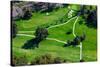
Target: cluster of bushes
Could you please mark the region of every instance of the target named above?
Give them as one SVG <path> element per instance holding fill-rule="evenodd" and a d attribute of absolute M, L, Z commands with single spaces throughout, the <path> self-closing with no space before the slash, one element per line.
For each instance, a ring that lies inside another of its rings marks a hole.
<path fill-rule="evenodd" d="M 76 36 L 73 40 L 67 40 L 66 44 L 64 44 L 64 47 L 71 46 L 71 45 L 74 46 L 79 45 L 81 41 L 82 42 L 85 40 L 86 36 L 85 34 L 84 34 L 80 36 Z"/>
<path fill-rule="evenodd" d="M 64 60 L 59 57 L 55 57 L 55 58 L 50 54 L 46 54 L 39 57 L 36 57 L 35 60 L 34 59 L 31 63 L 31 65 L 42 64 L 54 64 L 55 62 L 55 64 L 59 63 L 63 63 L 67 61 L 65 60 Z"/>
<path fill-rule="evenodd" d="M 15 54 L 17 55 L 13 54 L 11 61 L 11 65 L 14 66 L 27 65 L 28 64 L 28 60 L 26 55 L 20 54 L 22 55 L 19 55 Z"/>
<path fill-rule="evenodd" d="M 89 6 L 85 5 L 82 5 L 80 10 L 78 14 L 82 16 L 83 18 L 84 20 L 85 18 L 86 23 L 85 24 L 89 27 L 97 28 L 97 6 L 91 6 L 87 5 Z"/>
<path fill-rule="evenodd" d="M 51 64 L 64 63 L 66 62 L 66 60 L 59 57 L 54 57 L 50 54 L 46 54 L 39 56 L 35 57 L 32 61 L 29 62 L 26 56 L 27 55 L 16 56 L 14 55 L 12 59 L 11 65 L 13 66 L 17 66 L 28 65 L 33 65 L 46 64 Z"/>

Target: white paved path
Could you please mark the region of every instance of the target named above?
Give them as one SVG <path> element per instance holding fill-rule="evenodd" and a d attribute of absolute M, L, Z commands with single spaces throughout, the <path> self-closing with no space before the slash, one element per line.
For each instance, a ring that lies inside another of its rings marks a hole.
<path fill-rule="evenodd" d="M 47 40 L 51 40 L 55 41 L 66 44 L 66 42 L 53 38 L 46 38 Z M 22 34 L 17 34 L 17 36 L 23 36 L 32 37 L 36 37 L 34 35 Z"/>

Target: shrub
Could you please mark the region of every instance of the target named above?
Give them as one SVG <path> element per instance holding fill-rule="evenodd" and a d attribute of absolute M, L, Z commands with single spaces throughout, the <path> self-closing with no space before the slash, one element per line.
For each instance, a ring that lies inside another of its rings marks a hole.
<path fill-rule="evenodd" d="M 31 63 L 31 65 L 40 64 L 49 64 L 53 63 L 53 58 L 50 54 L 46 54 L 39 57 L 36 57 Z"/>
<path fill-rule="evenodd" d="M 45 39 L 48 35 L 48 30 L 47 29 L 42 27 L 38 27 L 36 30 L 35 34 L 36 38 L 40 39 L 41 40 Z"/>
<path fill-rule="evenodd" d="M 54 58 L 54 63 L 63 63 L 65 61 L 63 60 L 59 57 L 55 57 L 57 58 Z"/>
<path fill-rule="evenodd" d="M 27 65 L 28 61 L 26 58 L 26 55 L 16 56 L 18 55 L 13 55 L 11 64 L 12 66 L 16 66 Z"/>
<path fill-rule="evenodd" d="M 66 45 L 65 43 L 63 47 L 72 46 L 70 45 L 74 46 L 79 45 L 81 41 L 82 43 L 86 38 L 86 36 L 84 32 L 81 36 L 76 36 L 72 41 L 68 40 L 67 39 Z"/>
<path fill-rule="evenodd" d="M 31 63 L 31 65 L 42 64 L 48 64 L 61 63 L 66 62 L 66 60 L 64 60 L 59 57 L 55 57 L 55 58 L 50 54 L 46 54 L 39 57 L 36 57 Z"/>

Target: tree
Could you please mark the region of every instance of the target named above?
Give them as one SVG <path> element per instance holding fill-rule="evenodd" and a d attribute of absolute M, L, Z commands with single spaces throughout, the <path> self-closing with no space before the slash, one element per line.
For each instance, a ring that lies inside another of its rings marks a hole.
<path fill-rule="evenodd" d="M 22 18 L 25 19 L 30 19 L 32 15 L 32 11 L 31 8 L 27 7 L 24 7 L 23 10 L 24 13 Z"/>
<path fill-rule="evenodd" d="M 11 34 L 12 38 L 15 38 L 17 33 L 17 26 L 15 22 L 13 21 L 11 25 Z"/>
<path fill-rule="evenodd" d="M 87 20 L 86 24 L 91 27 L 97 28 L 97 12 L 98 11 L 94 10 L 92 11 L 91 11 L 86 20 Z"/>
<path fill-rule="evenodd" d="M 48 30 L 45 28 L 38 27 L 36 30 L 35 34 L 35 38 L 33 38 L 27 41 L 22 47 L 22 48 L 27 49 L 34 49 L 36 46 L 38 48 L 39 47 L 39 43 L 48 36 Z"/>
<path fill-rule="evenodd" d="M 41 40 L 45 39 L 48 35 L 48 30 L 46 28 L 38 27 L 36 30 L 35 34 L 36 38 L 39 38 Z"/>
<path fill-rule="evenodd" d="M 92 6 L 82 5 L 80 10 L 78 14 L 80 15 L 85 19 L 86 23 L 85 24 L 89 27 L 97 28 L 97 7 L 96 6 Z"/>

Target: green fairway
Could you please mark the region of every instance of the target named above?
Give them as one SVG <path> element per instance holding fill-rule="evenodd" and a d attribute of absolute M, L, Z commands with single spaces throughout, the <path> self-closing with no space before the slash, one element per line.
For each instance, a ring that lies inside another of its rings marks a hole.
<path fill-rule="evenodd" d="M 68 11 L 67 8 L 59 8 L 59 9 L 55 11 L 55 9 L 53 12 L 49 12 L 50 15 L 46 15 L 46 13 L 38 13 L 40 12 L 36 13 L 33 13 L 32 18 L 28 20 L 18 20 L 17 23 L 18 28 L 21 32 L 21 29 L 23 31 L 24 30 L 28 30 L 28 31 L 32 30 L 32 31 L 38 27 L 36 26 L 39 26 L 45 24 L 54 23 L 54 21 L 59 19 L 63 17 L 67 12 L 68 14 L 69 9 Z M 49 22 L 49 20 L 50 20 L 50 21 Z"/>

